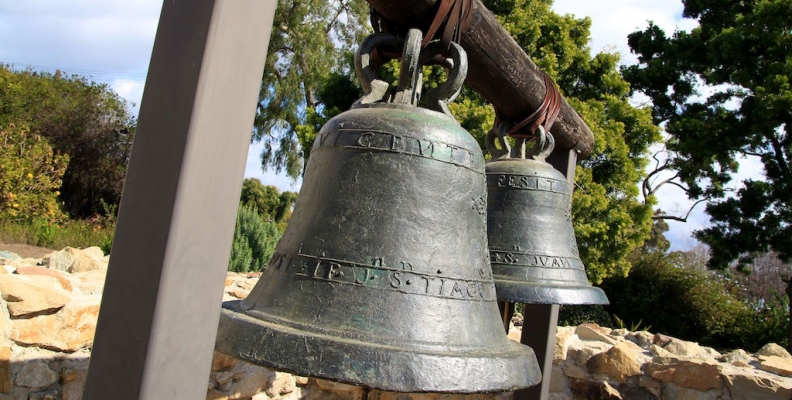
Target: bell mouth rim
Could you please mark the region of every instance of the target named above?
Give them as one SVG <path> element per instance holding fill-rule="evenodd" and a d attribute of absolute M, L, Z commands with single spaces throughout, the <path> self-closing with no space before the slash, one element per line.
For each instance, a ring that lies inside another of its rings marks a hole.
<path fill-rule="evenodd" d="M 237 310 L 240 301 L 223 302 L 215 350 L 243 361 L 299 375 L 325 379 L 387 391 L 414 393 L 486 393 L 511 391 L 536 385 L 541 381 L 541 372 L 534 352 L 530 347 L 508 340 L 499 350 L 485 349 L 476 352 L 452 353 L 419 349 L 407 349 L 344 338 L 336 338 L 283 326 L 255 318 Z"/>
<path fill-rule="evenodd" d="M 606 294 L 602 289 L 594 286 L 577 284 L 573 285 L 549 285 L 545 283 L 525 282 L 501 279 L 494 275 L 494 280 L 496 287 L 496 294 L 499 301 L 505 301 L 528 304 L 587 305 L 606 305 L 610 304 Z"/>

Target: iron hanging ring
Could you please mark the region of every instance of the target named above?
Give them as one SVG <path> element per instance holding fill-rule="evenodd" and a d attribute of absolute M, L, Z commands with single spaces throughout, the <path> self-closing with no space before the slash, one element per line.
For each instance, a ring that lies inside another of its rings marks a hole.
<path fill-rule="evenodd" d="M 426 91 L 425 97 L 425 101 L 427 108 L 452 116 L 447 104 L 454 101 L 458 96 L 464 84 L 468 71 L 468 62 L 466 53 L 459 44 L 452 42 L 449 50 L 448 57 L 441 61 L 439 64 L 448 70 L 448 79 L 437 87 Z M 431 42 L 421 51 L 420 64 L 425 65 L 430 63 L 437 55 L 441 54 L 441 43 L 438 39 Z"/>
<path fill-rule="evenodd" d="M 554 138 L 552 134 L 546 131 L 544 127 L 540 125 L 537 129 L 536 142 L 530 151 L 528 156 L 537 161 L 544 161 L 553 152 L 555 144 Z"/>
<path fill-rule="evenodd" d="M 377 47 L 384 46 L 400 47 L 404 41 L 397 36 L 387 33 L 376 33 L 366 37 L 361 43 L 354 57 L 355 72 L 363 90 L 364 94 L 361 98 L 357 100 L 354 104 L 366 104 L 378 102 L 384 100 L 390 85 L 386 81 L 379 79 L 376 72 L 380 65 L 373 62 L 372 57 L 372 53 Z"/>
<path fill-rule="evenodd" d="M 485 143 L 488 151 L 493 159 L 503 159 L 510 158 L 511 148 L 506 138 L 506 133 L 509 128 L 509 124 L 502 123 L 495 127 L 493 127 L 487 134 L 485 138 Z M 501 147 L 499 150 L 496 146 L 496 139 Z"/>
<path fill-rule="evenodd" d="M 402 103 L 417 106 L 421 95 L 423 76 L 423 70 L 420 62 L 421 50 L 422 32 L 418 29 L 410 29 L 404 41 L 396 96 L 393 100 L 394 103 Z"/>

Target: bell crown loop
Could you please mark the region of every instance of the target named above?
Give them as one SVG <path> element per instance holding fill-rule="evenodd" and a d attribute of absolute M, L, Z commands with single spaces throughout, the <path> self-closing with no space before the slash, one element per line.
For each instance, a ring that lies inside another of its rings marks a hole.
<path fill-rule="evenodd" d="M 360 105 L 376 103 L 387 103 L 417 106 L 421 98 L 421 91 L 423 80 L 423 65 L 439 64 L 448 70 L 448 79 L 437 87 L 426 91 L 425 102 L 427 108 L 451 116 L 448 104 L 458 97 L 467 75 L 468 67 L 466 52 L 457 44 L 453 42 L 448 52 L 449 57 L 438 57 L 443 49 L 439 40 L 432 41 L 422 49 L 422 32 L 417 29 L 410 29 L 405 39 L 386 33 L 376 33 L 364 38 L 355 56 L 355 70 L 365 94 L 353 104 L 353 108 Z M 393 99 L 387 99 L 390 85 L 376 75 L 383 61 L 374 54 L 381 49 L 391 52 L 401 46 L 401 66 L 397 91 Z"/>
<path fill-rule="evenodd" d="M 526 153 L 526 138 L 521 137 L 515 138 L 515 147 L 510 146 L 506 137 L 512 124 L 502 123 L 490 130 L 485 138 L 485 143 L 488 151 L 493 159 L 524 159 L 528 158 L 545 163 L 546 158 L 554 151 L 555 142 L 552 134 L 546 131 L 543 126 L 539 126 L 536 131 L 535 136 L 536 140 L 534 146 Z M 496 147 L 496 141 L 500 147 Z"/>

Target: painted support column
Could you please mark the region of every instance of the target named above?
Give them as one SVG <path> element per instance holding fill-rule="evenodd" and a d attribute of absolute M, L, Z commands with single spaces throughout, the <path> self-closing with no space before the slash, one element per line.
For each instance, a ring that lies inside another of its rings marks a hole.
<path fill-rule="evenodd" d="M 521 343 L 529 346 L 535 351 L 542 373 L 542 381 L 538 385 L 514 392 L 513 400 L 547 400 L 549 396 L 549 390 L 551 378 L 556 331 L 560 306 L 556 305 L 536 304 L 525 304 L 524 316 L 521 339 Z M 577 155 L 573 149 L 566 152 L 554 153 L 546 160 L 565 176 L 572 192 L 574 188 L 575 170 Z"/>
<path fill-rule="evenodd" d="M 276 0 L 166 0 L 163 5 L 140 110 L 138 124 L 124 190 L 84 395 L 85 400 L 170 399 L 201 399 L 205 398 L 240 192 Z"/>

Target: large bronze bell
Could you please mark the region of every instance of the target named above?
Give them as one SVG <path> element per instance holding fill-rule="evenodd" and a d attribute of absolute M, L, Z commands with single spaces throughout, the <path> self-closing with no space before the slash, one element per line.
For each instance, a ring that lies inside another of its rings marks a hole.
<path fill-rule="evenodd" d="M 519 139 L 514 149 L 510 148 L 504 136 L 504 129 L 493 129 L 487 137 L 487 147 L 494 159 L 486 163 L 488 197 L 487 224 L 490 259 L 499 300 L 530 304 L 608 304 L 607 297 L 601 289 L 591 286 L 579 255 L 571 219 L 571 190 L 565 176 L 544 160 L 554 150 L 553 136 L 539 127 L 537 143 L 526 159 L 524 141 Z M 499 140 L 500 150 L 495 145 L 495 140 Z"/>
<path fill-rule="evenodd" d="M 508 340 L 498 318 L 495 289 L 487 256 L 485 224 L 486 200 L 483 155 L 475 140 L 449 115 L 439 111 L 458 94 L 466 74 L 466 57 L 458 45 L 451 47 L 449 80 L 426 95 L 435 111 L 419 108 L 421 66 L 417 60 L 431 60 L 436 53 L 436 44 L 420 51 L 420 32 L 414 29 L 404 42 L 399 90 L 391 102 L 384 102 L 388 85 L 376 78 L 371 53 L 376 47 L 395 45 L 397 37 L 377 33 L 364 40 L 356 58 L 356 70 L 367 94 L 352 107 L 323 126 L 314 143 L 300 194 L 288 226 L 264 274 L 247 299 L 224 304 L 216 349 L 239 359 L 285 371 L 386 390 L 406 392 L 486 392 L 512 390 L 537 384 L 541 376 L 533 350 Z"/>

